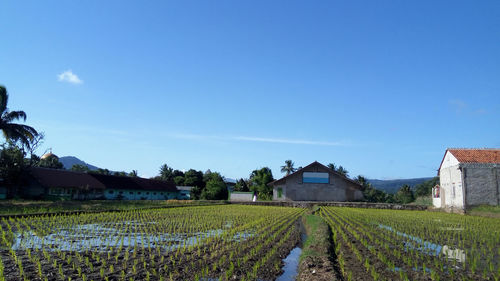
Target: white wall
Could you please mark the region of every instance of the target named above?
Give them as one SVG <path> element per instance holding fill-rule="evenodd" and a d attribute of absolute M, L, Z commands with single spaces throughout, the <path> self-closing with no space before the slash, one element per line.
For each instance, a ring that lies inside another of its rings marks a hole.
<path fill-rule="evenodd" d="M 462 173 L 459 167 L 459 162 L 451 153 L 447 151 L 440 169 L 440 184 L 441 188 L 440 193 L 441 206 L 433 205 L 436 207 L 442 207 L 446 208 L 450 207 L 462 209 L 464 208 L 463 204 L 464 198 L 463 199 L 462 177 Z"/>

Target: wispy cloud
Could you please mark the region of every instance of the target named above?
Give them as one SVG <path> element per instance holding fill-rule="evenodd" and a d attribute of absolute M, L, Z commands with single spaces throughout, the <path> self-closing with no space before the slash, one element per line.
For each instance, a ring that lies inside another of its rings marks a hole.
<path fill-rule="evenodd" d="M 72 70 L 67 70 L 58 75 L 58 81 L 71 83 L 74 84 L 82 84 L 83 82 L 77 75 L 72 72 Z"/>
<path fill-rule="evenodd" d="M 254 136 L 224 136 L 210 135 L 188 134 L 170 134 L 171 137 L 182 139 L 193 140 L 204 140 L 233 141 L 261 142 L 268 143 L 276 143 L 289 144 L 304 145 L 327 146 L 341 146 L 346 144 L 339 142 L 308 140 L 299 139 L 281 138 L 256 137 Z"/>
<path fill-rule="evenodd" d="M 339 142 L 319 141 L 310 140 L 294 139 L 272 138 L 256 137 L 238 136 L 232 138 L 235 140 L 249 141 L 258 142 L 277 143 L 292 144 L 311 145 L 330 146 L 338 146 L 343 145 L 343 144 Z"/>
<path fill-rule="evenodd" d="M 467 106 L 467 103 L 462 100 L 458 99 L 452 99 L 454 100 L 449 100 L 449 105 L 453 107 L 457 113 L 459 113 L 463 111 Z"/>

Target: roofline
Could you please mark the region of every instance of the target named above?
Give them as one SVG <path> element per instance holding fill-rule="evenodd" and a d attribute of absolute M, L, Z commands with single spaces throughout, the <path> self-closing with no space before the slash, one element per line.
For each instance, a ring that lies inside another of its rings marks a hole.
<path fill-rule="evenodd" d="M 468 163 L 466 162 L 462 162 L 450 151 L 453 150 L 487 150 L 500 151 L 500 149 L 498 148 L 447 148 L 440 163 L 439 167 L 437 171 L 437 176 L 439 176 L 440 170 L 443 162 L 447 152 L 450 152 L 460 164 L 464 163 Z"/>
<path fill-rule="evenodd" d="M 277 182 L 285 179 L 292 176 L 293 175 L 315 164 L 318 164 L 324 168 L 328 170 L 328 172 L 335 174 L 344 179 L 361 187 L 362 187 L 362 185 L 355 181 L 347 177 L 324 165 L 317 161 L 315 161 L 310 164 L 292 173 L 272 182 L 268 183 L 268 187 L 269 185 L 273 185 Z"/>

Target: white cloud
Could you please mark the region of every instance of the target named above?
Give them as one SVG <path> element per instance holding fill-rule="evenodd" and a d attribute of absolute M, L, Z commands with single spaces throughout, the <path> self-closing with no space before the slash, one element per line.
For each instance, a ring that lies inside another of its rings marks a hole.
<path fill-rule="evenodd" d="M 72 72 L 72 70 L 67 70 L 58 75 L 58 81 L 71 83 L 74 84 L 82 84 L 83 82 L 77 75 Z"/>
<path fill-rule="evenodd" d="M 238 140 L 249 141 L 258 142 L 279 143 L 292 144 L 313 145 L 332 146 L 336 146 L 343 145 L 339 142 L 317 141 L 309 140 L 293 139 L 271 138 L 255 137 L 240 136 L 236 137 L 233 137 L 233 139 Z"/>
<path fill-rule="evenodd" d="M 449 104 L 454 108 L 457 113 L 461 113 L 465 108 L 466 110 L 467 104 L 465 101 L 458 99 L 452 99 L 454 100 L 449 100 Z"/>
<path fill-rule="evenodd" d="M 328 146 L 341 146 L 345 144 L 338 142 L 323 141 L 307 140 L 298 139 L 276 138 L 259 137 L 243 136 L 221 136 L 209 135 L 187 134 L 170 134 L 171 137 L 182 139 L 193 140 L 208 140 L 231 141 L 241 141 L 258 142 L 275 143 L 292 144 L 305 145 Z"/>

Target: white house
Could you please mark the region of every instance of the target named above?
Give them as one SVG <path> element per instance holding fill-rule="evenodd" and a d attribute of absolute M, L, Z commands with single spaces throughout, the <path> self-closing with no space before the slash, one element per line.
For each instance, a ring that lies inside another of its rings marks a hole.
<path fill-rule="evenodd" d="M 500 149 L 447 149 L 441 163 L 438 173 L 440 180 L 440 185 L 435 187 L 433 191 L 433 204 L 435 207 L 442 208 L 464 210 L 470 206 L 486 204 L 487 205 L 500 205 Z"/>

